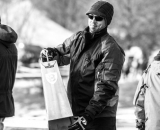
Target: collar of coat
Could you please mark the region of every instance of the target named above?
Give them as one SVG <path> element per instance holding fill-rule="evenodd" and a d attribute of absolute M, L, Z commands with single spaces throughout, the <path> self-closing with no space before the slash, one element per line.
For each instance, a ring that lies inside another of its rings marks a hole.
<path fill-rule="evenodd" d="M 107 29 L 107 27 L 106 27 L 98 32 L 92 33 L 89 32 L 89 27 L 87 27 L 84 29 L 84 33 L 87 39 L 91 40 L 95 40 L 94 39 L 99 37 L 100 36 L 107 34 L 108 34 Z"/>

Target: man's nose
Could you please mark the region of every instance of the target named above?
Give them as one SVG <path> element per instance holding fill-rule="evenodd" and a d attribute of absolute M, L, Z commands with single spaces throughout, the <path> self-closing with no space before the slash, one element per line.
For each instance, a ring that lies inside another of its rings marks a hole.
<path fill-rule="evenodd" d="M 92 20 L 92 22 L 98 22 L 95 20 L 95 16 Z"/>

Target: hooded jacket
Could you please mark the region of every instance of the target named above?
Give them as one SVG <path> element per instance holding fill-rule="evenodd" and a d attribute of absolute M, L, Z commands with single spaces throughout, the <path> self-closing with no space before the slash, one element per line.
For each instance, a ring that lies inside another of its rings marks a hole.
<path fill-rule="evenodd" d="M 160 130 L 160 102 L 159 98 L 160 92 L 160 52 L 155 58 L 154 56 L 154 61 L 151 63 L 143 74 L 138 84 L 135 94 L 134 98 L 133 103 L 135 107 L 135 113 L 136 117 L 139 121 L 140 122 L 145 122 L 145 130 Z"/>
<path fill-rule="evenodd" d="M 14 100 L 12 95 L 12 91 L 14 84 L 16 72 L 17 66 L 17 49 L 14 43 L 15 43 L 17 39 L 17 35 L 15 31 L 10 27 L 9 26 L 0 24 L 0 117 L 10 117 L 14 115 L 15 108 L 14 107 Z"/>
<path fill-rule="evenodd" d="M 89 29 L 88 27 L 83 31 L 81 31 L 74 34 L 69 38 L 64 41 L 64 43 L 56 48 L 59 53 L 61 61 L 58 61 L 59 65 L 65 65 L 64 61 L 66 61 L 63 56 L 69 54 L 70 62 L 70 72 L 68 84 L 68 95 L 71 105 L 74 116 L 83 116 L 84 114 L 89 115 L 89 117 L 93 119 L 97 117 L 115 117 L 117 108 L 118 100 L 118 82 L 120 78 L 122 68 L 124 61 L 124 57 L 125 55 L 122 49 L 116 42 L 107 32 L 106 28 L 97 33 L 93 34 L 89 33 Z"/>

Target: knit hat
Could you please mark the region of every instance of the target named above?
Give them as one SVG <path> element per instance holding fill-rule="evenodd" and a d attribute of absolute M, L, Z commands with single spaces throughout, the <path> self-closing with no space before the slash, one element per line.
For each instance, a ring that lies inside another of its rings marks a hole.
<path fill-rule="evenodd" d="M 94 14 L 100 16 L 104 18 L 106 18 L 107 22 L 107 26 L 108 25 L 111 23 L 112 17 L 114 13 L 114 9 L 112 5 L 109 3 L 105 1 L 97 1 L 96 3 L 92 5 L 90 9 L 86 14 L 86 15 L 90 14 Z"/>
<path fill-rule="evenodd" d="M 154 58 L 154 60 L 159 61 L 160 61 L 160 50 L 159 52 Z"/>

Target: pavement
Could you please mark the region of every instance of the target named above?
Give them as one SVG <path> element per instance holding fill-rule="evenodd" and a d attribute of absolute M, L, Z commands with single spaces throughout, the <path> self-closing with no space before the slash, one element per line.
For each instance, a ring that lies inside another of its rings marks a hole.
<path fill-rule="evenodd" d="M 137 130 L 135 127 L 135 119 L 136 119 L 134 115 L 134 108 L 132 107 L 130 108 L 118 108 L 117 115 L 117 130 Z"/>
<path fill-rule="evenodd" d="M 18 115 L 20 116 L 15 116 L 10 118 L 6 118 L 4 122 L 5 128 L 5 130 L 48 130 L 48 122 L 45 115 L 46 111 L 43 109 L 44 110 L 40 110 L 40 107 L 36 104 L 32 104 L 36 109 L 33 111 L 28 112 L 27 110 L 23 108 L 25 113 L 21 114 Z M 132 107 L 119 107 L 117 113 L 117 130 L 137 130 L 135 127 L 135 123 L 134 108 Z M 16 88 L 27 88 L 30 86 L 34 86 L 34 93 L 35 91 L 35 86 L 40 86 L 39 84 L 42 82 L 38 82 L 35 78 L 35 82 L 32 81 L 32 83 L 29 79 L 30 79 L 30 75 L 26 74 L 22 76 L 17 74 L 17 78 L 20 79 L 23 77 L 24 79 L 28 79 L 25 82 L 23 80 L 15 83 Z M 22 108 L 18 105 L 20 104 L 15 103 L 16 109 L 20 112 Z M 38 74 L 37 77 L 35 76 L 36 75 L 32 76 L 38 78 L 41 76 Z M 121 83 L 126 82 L 121 80 Z M 32 97 L 32 95 L 27 95 L 30 97 Z M 19 100 L 19 98 L 23 98 L 21 97 L 16 98 Z M 68 80 L 64 80 L 65 83 Z M 129 92 L 129 98 L 131 94 Z M 41 99 L 40 97 L 40 100 L 42 103 Z M 125 99 L 127 100 L 126 96 Z M 21 115 L 25 115 L 26 116 L 23 116 Z M 32 80 L 34 79 L 32 77 Z M 28 98 L 27 102 L 29 100 Z M 19 92 L 21 91 L 16 91 Z M 24 103 L 24 98 L 23 101 Z M 30 90 L 32 90 L 31 88 Z M 25 94 L 24 92 L 23 94 Z M 122 95 L 121 97 L 123 97 Z M 34 114 L 34 118 L 33 116 Z M 128 86 L 127 87 L 128 89 Z M 31 91 L 30 92 L 31 94 Z"/>

